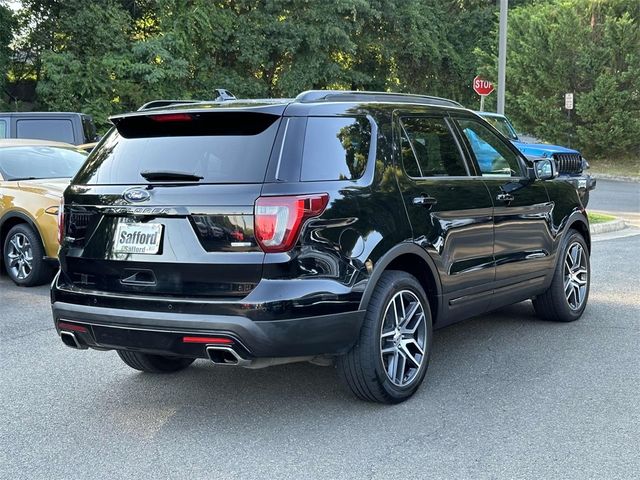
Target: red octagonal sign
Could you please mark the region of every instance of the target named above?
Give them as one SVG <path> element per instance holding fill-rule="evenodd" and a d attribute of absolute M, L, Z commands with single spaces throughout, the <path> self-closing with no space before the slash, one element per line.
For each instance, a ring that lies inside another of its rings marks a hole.
<path fill-rule="evenodd" d="M 494 87 L 492 83 L 486 80 L 479 76 L 476 76 L 473 80 L 473 88 L 475 92 L 479 95 L 484 96 L 488 95 L 494 91 Z"/>

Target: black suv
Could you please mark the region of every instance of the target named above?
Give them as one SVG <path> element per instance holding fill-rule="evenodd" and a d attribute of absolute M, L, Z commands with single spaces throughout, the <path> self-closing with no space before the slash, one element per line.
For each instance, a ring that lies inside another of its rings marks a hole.
<path fill-rule="evenodd" d="M 549 320 L 570 321 L 580 318 L 588 298 L 590 237 L 587 217 L 574 186 L 551 180 L 556 174 L 553 160 L 528 161 L 513 145 L 477 115 L 448 100 L 424 96 L 359 92 L 310 91 L 288 100 L 240 100 L 167 106 L 113 117 L 114 128 L 94 150 L 65 193 L 61 219 L 60 272 L 51 286 L 54 323 L 64 343 L 75 348 L 115 349 L 127 365 L 146 372 L 174 372 L 202 357 L 220 365 L 256 368 L 301 360 L 336 365 L 340 375 L 359 398 L 395 404 L 413 395 L 425 376 L 431 351 L 432 329 L 532 297 L 537 314 Z M 496 151 L 496 160 L 481 171 L 472 145 Z"/>

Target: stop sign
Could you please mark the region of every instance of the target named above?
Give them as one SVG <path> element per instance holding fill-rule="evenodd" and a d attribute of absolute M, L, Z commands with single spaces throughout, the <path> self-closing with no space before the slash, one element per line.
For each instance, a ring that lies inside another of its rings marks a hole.
<path fill-rule="evenodd" d="M 487 80 L 486 80 L 479 76 L 476 76 L 473 80 L 473 88 L 475 92 L 479 95 L 484 96 L 488 95 L 493 92 L 494 88 L 493 84 Z"/>

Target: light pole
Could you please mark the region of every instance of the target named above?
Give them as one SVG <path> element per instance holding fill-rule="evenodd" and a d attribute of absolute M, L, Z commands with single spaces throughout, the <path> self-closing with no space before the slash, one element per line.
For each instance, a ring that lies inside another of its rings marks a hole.
<path fill-rule="evenodd" d="M 500 0 L 499 34 L 499 45 L 498 72 L 497 113 L 504 114 L 505 100 L 506 59 L 507 39 L 507 18 L 508 0 Z"/>

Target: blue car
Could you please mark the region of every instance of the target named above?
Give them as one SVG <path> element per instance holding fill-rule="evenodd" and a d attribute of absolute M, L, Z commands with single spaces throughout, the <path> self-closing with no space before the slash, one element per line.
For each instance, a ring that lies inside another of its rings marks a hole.
<path fill-rule="evenodd" d="M 588 193 L 596 187 L 596 180 L 585 172 L 589 167 L 588 163 L 582 156 L 579 151 L 561 146 L 526 141 L 523 137 L 517 134 L 514 127 L 505 115 L 488 112 L 476 112 L 507 138 L 528 158 L 554 158 L 559 172 L 559 179 L 572 183 L 578 190 L 585 206 L 588 202 Z"/>

